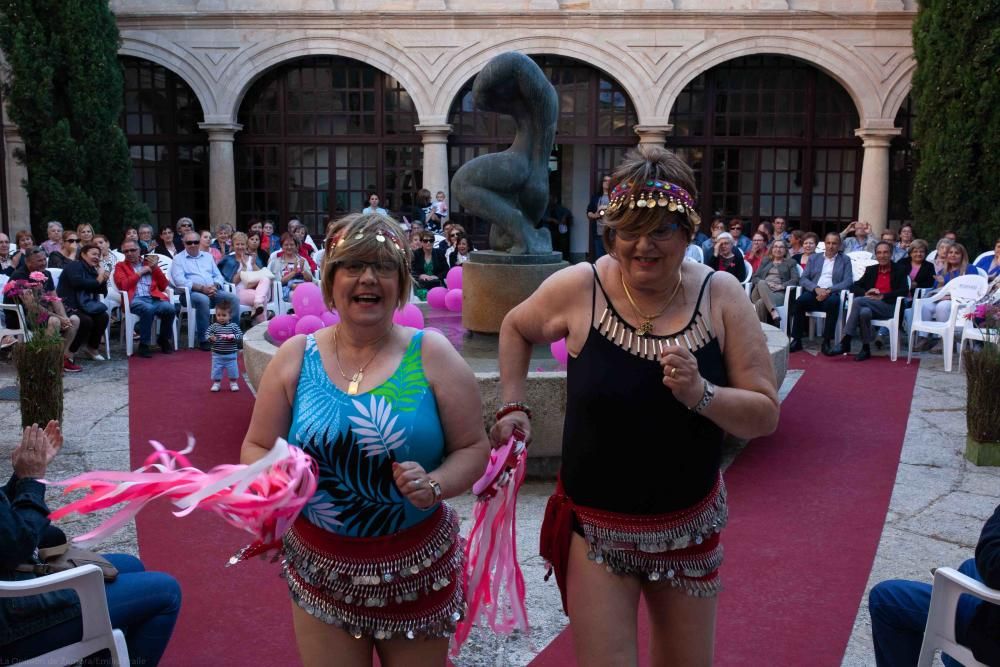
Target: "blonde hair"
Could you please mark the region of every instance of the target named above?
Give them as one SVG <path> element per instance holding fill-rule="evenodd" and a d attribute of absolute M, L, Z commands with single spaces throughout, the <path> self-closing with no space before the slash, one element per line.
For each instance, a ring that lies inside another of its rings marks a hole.
<path fill-rule="evenodd" d="M 331 309 L 336 307 L 333 296 L 333 281 L 338 266 L 345 262 L 355 260 L 392 260 L 398 263 L 399 293 L 396 307 L 401 310 L 409 300 L 412 282 L 410 271 L 410 251 L 408 245 L 402 240 L 406 237 L 400 226 L 391 218 L 378 213 L 358 213 L 346 216 L 340 220 L 343 224 L 339 239 L 334 246 L 326 250 L 322 269 L 321 287 L 325 305 Z"/>
<path fill-rule="evenodd" d="M 698 197 L 693 171 L 682 159 L 664 147 L 652 144 L 641 144 L 634 149 L 630 150 L 611 176 L 611 190 L 623 183 L 643 184 L 649 181 L 666 181 L 687 190 L 693 200 Z M 686 232 L 688 242 L 692 239 L 701 221 L 696 211 L 688 210 L 684 213 L 670 210 L 666 207 L 630 208 L 624 206 L 613 212 L 609 210 L 605 216 L 605 228 L 602 235 L 605 247 L 613 250 L 616 233 L 620 230 L 639 235 L 648 234 L 660 227 L 664 222 L 674 222 Z"/>

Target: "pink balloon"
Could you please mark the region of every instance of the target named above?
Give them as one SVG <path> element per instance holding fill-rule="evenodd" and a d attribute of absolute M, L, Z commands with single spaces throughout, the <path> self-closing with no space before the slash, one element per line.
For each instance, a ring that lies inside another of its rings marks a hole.
<path fill-rule="evenodd" d="M 444 287 L 434 287 L 427 292 L 427 301 L 430 306 L 437 309 L 444 310 L 446 309 L 445 297 L 446 297 L 448 290 Z"/>
<path fill-rule="evenodd" d="M 419 329 L 423 329 L 425 323 L 423 313 L 417 305 L 409 303 L 404 306 L 402 313 L 406 320 L 405 325 Z"/>
<path fill-rule="evenodd" d="M 295 310 L 295 314 L 300 316 L 309 315 L 314 315 L 318 317 L 326 310 L 325 306 L 323 302 L 322 293 L 319 287 L 313 283 L 303 283 L 296 286 L 292 293 L 292 304 Z"/>
<path fill-rule="evenodd" d="M 324 327 L 324 323 L 320 317 L 315 315 L 305 315 L 300 317 L 295 327 L 295 334 L 311 334 Z"/>
<path fill-rule="evenodd" d="M 448 287 L 449 291 L 454 290 L 462 290 L 462 276 L 463 270 L 461 266 L 457 266 L 450 269 L 446 277 L 446 284 Z"/>
<path fill-rule="evenodd" d="M 325 326 L 332 326 L 340 322 L 339 314 L 335 311 L 326 311 L 319 316 Z"/>
<path fill-rule="evenodd" d="M 564 367 L 568 365 L 568 352 L 565 338 L 554 342 L 550 346 L 550 350 L 554 358 Z"/>
<path fill-rule="evenodd" d="M 449 311 L 456 312 L 461 312 L 462 308 L 462 289 L 451 289 L 446 296 L 446 306 Z M 459 266 L 454 268 L 460 268 Z"/>
<path fill-rule="evenodd" d="M 297 322 L 296 316 L 287 314 L 280 315 L 270 320 L 267 327 L 268 333 L 270 337 L 275 343 L 279 345 L 289 338 L 294 335 Z"/>

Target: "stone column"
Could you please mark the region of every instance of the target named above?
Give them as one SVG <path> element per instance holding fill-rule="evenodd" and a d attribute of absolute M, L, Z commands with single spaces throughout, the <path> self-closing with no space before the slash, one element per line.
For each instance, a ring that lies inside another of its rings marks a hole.
<path fill-rule="evenodd" d="M 451 124 L 444 123 L 440 124 L 417 124 L 414 129 L 422 136 L 423 150 L 423 162 L 422 179 L 423 187 L 431 191 L 432 198 L 437 190 L 443 190 L 448 198 L 450 192 L 448 170 L 448 160 L 447 141 L 452 128 Z"/>
<path fill-rule="evenodd" d="M 220 224 L 227 222 L 236 227 L 236 215 L 235 170 L 233 145 L 235 133 L 242 129 L 242 125 L 233 123 L 199 123 L 199 127 L 208 133 L 210 150 L 209 163 L 210 172 L 209 179 L 209 222 L 213 232 Z"/>
<path fill-rule="evenodd" d="M 15 151 L 24 150 L 24 144 L 17 127 L 6 123 L 3 128 L 5 147 L 5 166 L 7 202 L 7 213 L 9 225 L 9 235 L 13 243 L 14 234 L 21 230 L 30 230 L 30 204 L 28 195 L 23 185 L 28 176 L 27 168 L 14 158 Z"/>
<path fill-rule="evenodd" d="M 893 127 L 871 127 L 857 129 L 854 134 L 863 140 L 864 151 L 859 199 L 859 207 L 858 220 L 870 222 L 873 233 L 877 236 L 886 228 L 888 220 L 889 172 L 889 150 L 891 139 L 901 133 L 901 129 Z"/>
<path fill-rule="evenodd" d="M 634 126 L 634 130 L 639 137 L 639 144 L 655 144 L 661 146 L 665 144 L 666 138 L 672 131 L 673 125 L 668 123 L 661 124 L 651 124 L 647 125 L 641 124 Z"/>

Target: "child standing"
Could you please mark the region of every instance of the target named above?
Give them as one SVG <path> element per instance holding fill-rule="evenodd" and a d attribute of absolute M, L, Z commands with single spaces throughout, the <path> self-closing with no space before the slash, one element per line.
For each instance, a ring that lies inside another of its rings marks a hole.
<path fill-rule="evenodd" d="M 436 200 L 432 205 L 433 211 L 433 216 L 441 227 L 445 224 L 449 217 L 447 199 L 445 192 L 439 190 L 436 194 Z"/>
<path fill-rule="evenodd" d="M 213 381 L 211 392 L 219 392 L 224 371 L 228 376 L 230 389 L 233 393 L 239 391 L 238 379 L 239 375 L 237 360 L 237 351 L 242 340 L 243 335 L 239 325 L 231 321 L 232 312 L 230 303 L 220 300 L 215 307 L 215 321 L 207 329 L 207 339 L 211 343 L 212 361 L 211 377 Z"/>

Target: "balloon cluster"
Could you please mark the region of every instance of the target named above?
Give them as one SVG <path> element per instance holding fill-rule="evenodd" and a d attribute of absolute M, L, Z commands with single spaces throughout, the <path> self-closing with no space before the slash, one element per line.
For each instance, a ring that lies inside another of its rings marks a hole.
<path fill-rule="evenodd" d="M 450 269 L 446 277 L 446 283 L 449 287 L 435 287 L 429 290 L 427 294 L 427 302 L 433 308 L 455 312 L 461 312 L 462 308 L 462 266 L 457 266 Z"/>
<path fill-rule="evenodd" d="M 319 287 L 313 283 L 302 283 L 292 292 L 292 304 L 295 314 L 283 314 L 269 320 L 267 330 L 272 341 L 278 346 L 294 335 L 303 334 L 310 334 L 322 328 L 334 325 L 340 321 L 340 317 L 336 310 L 327 310 L 323 302 L 322 293 Z M 398 324 L 425 330 L 425 323 L 422 311 L 415 304 L 406 304 L 403 309 L 395 312 L 393 321 Z"/>

